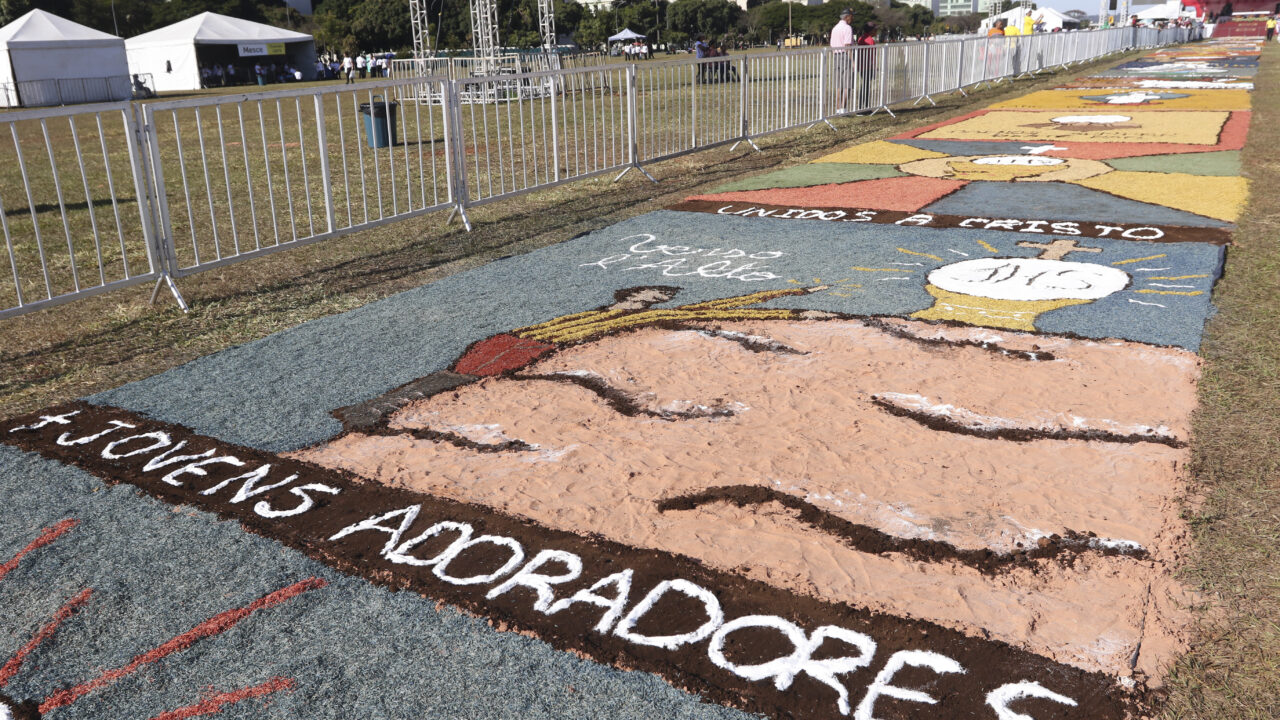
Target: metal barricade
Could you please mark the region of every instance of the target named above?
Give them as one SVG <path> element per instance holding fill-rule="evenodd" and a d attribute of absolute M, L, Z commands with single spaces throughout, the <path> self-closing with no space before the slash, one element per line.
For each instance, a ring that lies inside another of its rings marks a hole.
<path fill-rule="evenodd" d="M 136 106 L 126 102 L 68 108 L 15 111 L 0 115 L 0 171 L 8 177 L 0 185 L 0 223 L 9 271 L 0 283 L 0 319 L 156 278 L 151 189 L 140 144 L 141 135 Z"/>
<path fill-rule="evenodd" d="M 153 171 L 161 188 L 159 217 L 164 236 L 171 241 L 170 275 L 179 276 L 452 206 L 449 121 L 444 107 L 406 100 L 423 84 L 441 85 L 444 81 L 363 82 L 358 89 L 341 88 L 300 91 L 289 90 L 144 104 Z"/>
<path fill-rule="evenodd" d="M 124 103 L 0 113 L 0 169 L 12 177 L 0 185 L 0 220 L 10 272 L 0 287 L 0 318 L 147 280 L 166 282 L 182 305 L 173 278 L 450 207 L 470 229 L 467 208 L 558 184 L 634 168 L 645 174 L 643 164 L 825 121 L 839 114 L 874 111 L 1080 61 L 1144 45 L 1163 45 L 1195 39 L 1184 29 L 1117 28 L 1098 31 L 946 40 L 706 58 L 560 68 L 558 56 L 505 56 L 494 73 L 476 76 L 475 59 L 395 61 L 393 67 L 414 76 L 365 83 L 140 103 Z"/>
<path fill-rule="evenodd" d="M 460 142 L 456 173 L 464 180 L 457 187 L 459 209 L 544 187 L 614 171 L 635 163 L 630 140 L 633 134 L 630 83 L 635 68 L 619 65 L 611 68 L 554 71 L 453 81 L 450 105 L 453 111 L 453 124 Z"/>

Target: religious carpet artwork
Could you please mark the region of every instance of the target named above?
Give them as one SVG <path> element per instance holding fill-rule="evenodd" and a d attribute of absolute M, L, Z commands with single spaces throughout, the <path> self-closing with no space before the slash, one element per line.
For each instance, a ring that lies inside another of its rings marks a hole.
<path fill-rule="evenodd" d="M 1178 575 L 1191 535 L 1183 513 L 1203 330 L 1234 222 L 1250 191 L 1238 168 L 1250 107 L 1244 88 L 1150 87 L 1109 81 L 1041 92 L 689 198 L 674 206 L 225 351 L 107 393 L 0 422 L 0 487 L 14 501 L 0 543 L 0 720 L 120 716 L 164 720 L 193 717 L 644 717 L 981 718 L 996 720 L 1123 720 L 1153 713 L 1170 668 L 1188 649 L 1203 599 Z M 1217 66 L 1244 75 L 1257 46 L 1213 42 L 1128 64 L 1154 80 Z M 140 621 L 158 593 L 176 609 Z"/>

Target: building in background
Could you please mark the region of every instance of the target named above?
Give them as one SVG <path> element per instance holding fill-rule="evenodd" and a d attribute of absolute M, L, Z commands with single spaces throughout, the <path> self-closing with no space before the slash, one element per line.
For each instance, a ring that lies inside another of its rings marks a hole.
<path fill-rule="evenodd" d="M 936 17 L 941 17 L 971 14 L 979 11 L 980 0 L 933 0 L 932 9 Z"/>

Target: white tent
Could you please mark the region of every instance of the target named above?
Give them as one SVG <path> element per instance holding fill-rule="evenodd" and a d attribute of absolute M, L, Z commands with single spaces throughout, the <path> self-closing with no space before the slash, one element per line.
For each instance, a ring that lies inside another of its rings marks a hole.
<path fill-rule="evenodd" d="M 1157 5 L 1141 10 L 1135 14 L 1139 19 L 1144 21 L 1167 20 L 1176 18 L 1183 14 L 1182 7 L 1182 0 L 1171 0 L 1161 5 Z"/>
<path fill-rule="evenodd" d="M 205 12 L 174 24 L 125 40 L 130 70 L 135 73 L 151 73 L 157 91 L 188 90 L 201 88 L 200 66 L 204 64 L 233 65 L 239 68 L 237 75 L 239 82 L 252 81 L 252 66 L 257 62 L 287 64 L 301 71 L 306 79 L 314 79 L 316 58 L 314 41 L 311 35 L 209 12 Z"/>
<path fill-rule="evenodd" d="M 34 106 L 124 100 L 130 97 L 131 89 L 124 42 L 121 38 L 86 27 L 42 10 L 33 10 L 0 29 L 0 106 Z"/>
<path fill-rule="evenodd" d="M 1081 22 L 1052 8 L 1042 6 L 1029 12 L 1031 19 L 1040 18 L 1044 25 L 1044 31 L 1050 32 L 1056 29 L 1074 29 L 1079 27 Z M 1016 27 L 1021 30 L 1026 12 L 1020 7 L 1014 7 L 1006 12 L 986 18 L 982 22 L 980 27 L 983 34 L 999 19 L 1005 19 L 1011 27 Z"/>
<path fill-rule="evenodd" d="M 632 31 L 628 28 L 625 28 L 624 30 L 608 38 L 608 42 L 622 42 L 645 38 L 646 36 Z"/>

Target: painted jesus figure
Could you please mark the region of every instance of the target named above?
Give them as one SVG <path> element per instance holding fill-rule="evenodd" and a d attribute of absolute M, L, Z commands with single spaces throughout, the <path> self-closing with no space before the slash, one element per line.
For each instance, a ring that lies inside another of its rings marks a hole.
<path fill-rule="evenodd" d="M 1157 683 L 1166 666 L 1185 648 L 1188 596 L 1172 576 L 1185 526 L 1178 513 L 1199 362 L 1192 352 L 1120 341 L 1095 341 L 891 318 L 868 318 L 759 307 L 776 297 L 805 295 L 810 289 L 773 291 L 664 309 L 676 287 L 620 290 L 615 306 L 559 318 L 475 344 L 450 368 L 341 413 L 348 430 L 335 439 L 293 455 L 380 483 L 484 505 L 555 528 L 679 554 L 792 591 L 937 623 L 1001 640 L 1074 666 Z M 1040 549 L 1074 538 L 1065 552 L 1049 558 Z"/>

